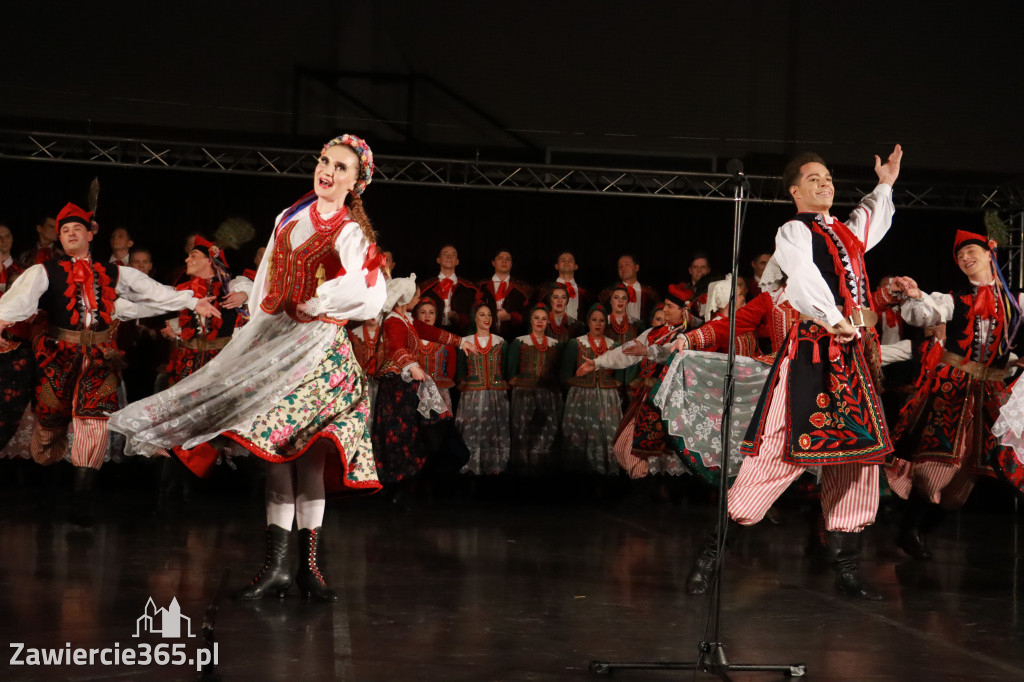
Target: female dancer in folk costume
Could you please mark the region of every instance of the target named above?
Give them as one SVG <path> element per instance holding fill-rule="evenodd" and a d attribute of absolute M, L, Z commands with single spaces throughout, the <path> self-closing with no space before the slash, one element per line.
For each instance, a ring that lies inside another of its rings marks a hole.
<path fill-rule="evenodd" d="M 459 347 L 421 339 L 416 350 L 416 360 L 434 382 L 441 397 L 450 414 L 442 416 L 435 413 L 424 419 L 420 432 L 426 458 L 423 476 L 436 482 L 454 479 L 469 460 L 470 454 L 458 433 L 453 417 L 455 413 L 451 395 L 455 382 Z M 438 305 L 435 299 L 422 296 L 413 311 L 415 319 L 426 326 L 435 327 L 438 319 Z"/>
<path fill-rule="evenodd" d="M 622 418 L 619 390 L 621 382 L 610 369 L 600 369 L 579 377 L 576 370 L 588 360 L 592 361 L 618 346 L 614 338 L 606 335 L 607 317 L 603 306 L 596 304 L 590 310 L 587 319 L 589 332 L 568 342 L 562 354 L 561 380 L 569 387 L 562 427 L 562 439 L 567 468 L 573 471 L 585 471 L 605 475 L 617 475 L 620 468 L 613 455 L 614 437 Z"/>
<path fill-rule="evenodd" d="M 613 287 L 608 299 L 608 315 L 606 332 L 608 336 L 615 340 L 616 345 L 620 346 L 636 338 L 640 334 L 643 324 L 640 320 L 630 318 L 627 312 L 627 306 L 629 302 L 628 289 L 625 284 L 619 283 Z"/>
<path fill-rule="evenodd" d="M 0 395 L 0 458 L 7 456 L 29 458 L 28 440 L 20 444 L 24 447 L 5 448 L 18 431 L 19 424 L 23 416 L 31 412 L 29 406 L 33 389 L 35 364 L 31 342 L 31 320 L 26 320 L 4 330 L 0 336 L 0 384 L 5 388 Z M 19 275 L 25 271 L 25 267 L 10 255 L 13 244 L 13 234 L 7 225 L 0 223 L 0 300 Z"/>
<path fill-rule="evenodd" d="M 455 377 L 457 365 L 457 347 L 421 338 L 416 351 L 416 361 L 433 380 L 450 413 L 454 414 L 451 391 L 455 385 Z M 414 318 L 421 323 L 436 328 L 438 307 L 434 298 L 420 298 L 413 311 Z"/>
<path fill-rule="evenodd" d="M 923 362 L 917 392 L 902 409 L 894 433 L 898 456 L 889 460 L 886 471 L 891 489 L 908 503 L 897 538 L 897 545 L 915 559 L 931 558 L 925 535 L 937 526 L 945 510 L 962 508 L 979 476 L 1004 477 L 1020 491 L 1024 486 L 1024 450 L 1020 436 L 1024 422 L 1021 418 L 1021 389 L 1015 388 L 1012 397 L 1004 382 L 1012 345 L 1021 322 L 1020 301 L 1006 288 L 992 251 L 996 244 L 983 236 L 958 230 L 954 247 L 955 260 L 970 283 L 950 294 L 923 294 L 911 278 L 894 278 L 894 283 L 908 295 L 901 307 L 904 321 L 922 327 L 945 322 L 945 347 L 934 345 Z"/>
<path fill-rule="evenodd" d="M 632 391 L 631 402 L 617 430 L 614 443 L 614 452 L 619 463 L 633 479 L 653 474 L 663 473 L 675 476 L 686 473 L 686 469 L 680 461 L 665 431 L 660 412 L 648 400 L 655 385 L 662 377 L 667 367 L 662 363 L 669 357 L 669 347 L 679 334 L 685 331 L 685 300 L 679 287 L 670 284 L 664 304 L 665 325 L 646 330 L 632 342 L 591 359 L 584 360 L 577 370 L 577 376 L 584 376 L 598 369 L 621 370 L 636 364 L 640 365 L 639 376 Z"/>
<path fill-rule="evenodd" d="M 510 459 L 509 403 L 507 395 L 509 385 L 504 376 L 504 360 L 507 345 L 502 338 L 490 333 L 493 313 L 487 303 L 477 303 L 472 310 L 476 328 L 475 333 L 462 339 L 475 345 L 476 353 L 468 354 L 460 352 L 458 358 L 457 382 L 461 393 L 456 420 L 456 426 L 470 452 L 469 462 L 463 467 L 463 473 L 486 474 L 498 474 L 505 470 Z"/>
<path fill-rule="evenodd" d="M 550 473 L 557 469 L 557 446 L 562 414 L 562 397 L 558 379 L 558 360 L 560 353 L 558 342 L 545 334 L 549 322 L 547 305 L 541 303 L 534 306 L 529 312 L 530 333 L 517 338 L 509 345 L 505 375 L 511 387 L 511 432 L 512 454 L 511 466 L 516 472 L 532 475 Z"/>
<path fill-rule="evenodd" d="M 368 423 L 373 424 L 374 412 L 379 385 L 377 374 L 384 361 L 384 347 L 381 337 L 381 326 L 377 319 L 367 319 L 361 324 L 350 329 L 349 338 L 355 357 L 366 377 L 368 388 L 368 398 L 369 416 Z"/>
<path fill-rule="evenodd" d="M 547 301 L 549 308 L 549 317 L 546 335 L 556 339 L 560 343 L 564 342 L 579 335 L 583 330 L 577 320 L 568 315 L 566 309 L 569 299 L 569 291 L 564 283 L 554 283 L 547 297 Z"/>
<path fill-rule="evenodd" d="M 649 323 L 649 328 L 665 325 L 665 321 L 664 302 L 659 302 L 653 307 Z"/>
<path fill-rule="evenodd" d="M 456 348 L 461 346 L 466 353 L 474 353 L 476 349 L 456 335 L 414 319 L 410 312 L 419 300 L 414 274 L 407 278 L 393 278 L 387 282 L 388 298 L 384 306 L 389 312 L 382 325 L 384 360 L 378 372 L 380 385 L 372 438 L 379 479 L 384 486 L 410 479 L 422 469 L 427 460 L 420 433 L 423 422 L 435 416 L 451 417 L 448 405 L 444 402 L 433 381 L 417 360 L 417 352 L 422 339 Z"/>
<path fill-rule="evenodd" d="M 298 525 L 301 560 L 296 580 L 305 597 L 336 601 L 317 564 L 326 490 L 350 489 L 372 491 L 379 489 L 369 436 L 366 380 L 352 352 L 344 322 L 376 317 L 386 300 L 385 281 L 379 270 L 383 261 L 360 197 L 373 175 L 372 152 L 362 139 L 344 134 L 324 144 L 313 177 L 313 191 L 279 217 L 254 283 L 250 302 L 251 319 L 213 361 L 171 388 L 117 412 L 111 417 L 111 428 L 128 435 L 127 452 L 153 455 L 177 445 L 189 449 L 222 433 L 267 462 L 266 563 L 239 597 L 256 600 L 271 592 L 283 597 L 293 582 L 287 568 L 292 524 Z"/>

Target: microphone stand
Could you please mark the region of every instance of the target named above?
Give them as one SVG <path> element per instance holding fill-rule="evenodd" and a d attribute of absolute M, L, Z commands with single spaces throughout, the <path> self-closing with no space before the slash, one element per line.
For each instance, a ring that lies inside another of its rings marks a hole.
<path fill-rule="evenodd" d="M 784 664 L 768 664 L 728 663 L 720 637 L 722 580 L 728 523 L 727 493 L 729 482 L 729 434 L 731 426 L 734 397 L 736 346 L 735 334 L 736 322 L 736 298 L 742 228 L 745 217 L 746 191 L 750 188 L 740 160 L 732 159 L 727 165 L 727 170 L 733 175 L 734 205 L 732 262 L 729 313 L 729 349 L 723 397 L 723 409 L 721 429 L 722 455 L 717 518 L 717 552 L 715 576 L 711 585 L 708 622 L 704 632 L 712 631 L 712 636 L 699 642 L 697 660 L 684 662 L 614 662 L 592 661 L 589 668 L 592 673 L 607 675 L 617 669 L 678 670 L 704 672 L 728 681 L 730 672 L 778 672 L 787 677 L 796 678 L 806 676 L 806 665 L 802 663 Z"/>

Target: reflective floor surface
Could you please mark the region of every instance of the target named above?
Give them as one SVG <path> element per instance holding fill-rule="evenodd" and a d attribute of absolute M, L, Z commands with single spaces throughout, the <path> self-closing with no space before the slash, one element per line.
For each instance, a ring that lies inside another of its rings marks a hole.
<path fill-rule="evenodd" d="M 686 596 L 683 585 L 696 545 L 714 518 L 709 504 L 620 505 L 454 499 L 425 501 L 401 510 L 378 496 L 330 503 L 321 565 L 341 599 L 333 604 L 303 603 L 294 589 L 285 599 L 242 604 L 225 597 L 219 604 L 214 626 L 218 657 L 214 674 L 226 681 L 299 680 L 403 681 L 600 680 L 587 668 L 590 661 L 693 660 L 708 618 L 708 599 Z M 806 527 L 797 510 L 783 511 L 781 526 L 763 523 L 741 538 L 729 553 L 719 633 L 733 663 L 807 664 L 807 680 L 1024 680 L 1019 559 L 1016 555 L 1013 512 L 969 511 L 949 520 L 934 538 L 935 561 L 919 564 L 890 548 L 891 529 L 880 524 L 868 531 L 864 570 L 886 596 L 884 603 L 855 602 L 834 592 L 830 568 L 805 554 Z M 202 621 L 227 570 L 231 592 L 248 582 L 263 561 L 262 511 L 257 494 L 197 494 L 180 512 L 153 516 L 153 494 L 144 489 L 105 493 L 95 526 L 86 529 L 63 521 L 59 503 L 41 508 L 35 495 L 7 487 L 0 502 L 0 635 L 10 646 L 0 669 L 0 680 L 195 680 L 196 665 L 11 665 L 12 655 L 25 661 L 31 650 L 132 649 L 138 655 L 146 645 L 195 661 Z M 714 679 L 704 673 L 618 670 L 611 678 L 624 681 Z M 174 599 L 180 608 L 181 638 L 155 632 Z M 784 679 L 776 673 L 733 673 L 735 680 Z"/>

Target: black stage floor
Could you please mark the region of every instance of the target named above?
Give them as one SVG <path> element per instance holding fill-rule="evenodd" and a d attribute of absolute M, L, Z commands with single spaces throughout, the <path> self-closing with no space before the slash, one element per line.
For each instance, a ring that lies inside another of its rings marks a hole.
<path fill-rule="evenodd" d="M 336 501 L 329 504 L 323 566 L 342 599 L 334 604 L 304 604 L 293 590 L 286 599 L 249 604 L 224 599 L 216 619 L 219 672 L 223 680 L 475 681 L 604 679 L 587 671 L 590 660 L 685 660 L 694 658 L 707 618 L 707 599 L 687 597 L 682 587 L 696 544 L 714 515 L 710 504 L 614 505 L 498 500 L 486 494 L 470 500 L 422 501 L 411 510 L 398 510 L 382 496 Z M 797 510 L 783 511 L 783 525 L 762 524 L 737 542 L 727 568 L 721 633 L 732 662 L 808 664 L 807 680 L 1024 680 L 1019 560 L 1016 556 L 1014 512 L 973 509 L 950 520 L 935 539 L 936 561 L 916 564 L 888 546 L 891 530 L 880 525 L 869 530 L 865 570 L 886 595 L 885 603 L 854 602 L 833 591 L 831 570 L 804 554 L 805 528 Z M 196 633 L 227 568 L 232 590 L 246 583 L 262 562 L 262 514 L 258 494 L 200 491 L 181 514 L 152 516 L 153 491 L 112 489 L 108 480 L 96 526 L 86 530 L 60 520 L 59 506 L 37 510 L 38 495 L 6 485 L 0 510 L 0 631 L 5 641 L 32 649 L 142 648 L 141 644 L 184 644 L 182 658 L 195 656 L 198 639 L 133 636 L 150 597 L 158 609 L 176 600 Z M 0 668 L 0 680 L 196 680 L 195 666 L 11 666 L 12 646 Z M 619 681 L 712 679 L 688 672 L 619 671 L 612 678 Z M 733 673 L 735 680 L 783 679 L 775 674 Z"/>

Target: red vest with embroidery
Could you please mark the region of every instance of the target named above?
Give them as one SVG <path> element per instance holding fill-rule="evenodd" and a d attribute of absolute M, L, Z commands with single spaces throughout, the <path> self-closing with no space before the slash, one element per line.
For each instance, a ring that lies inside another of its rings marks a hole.
<path fill-rule="evenodd" d="M 438 388 L 451 388 L 455 386 L 454 378 L 456 369 L 455 347 L 434 342 L 421 343 L 418 344 L 416 356 L 417 361 L 425 372 L 433 378 Z"/>
<path fill-rule="evenodd" d="M 268 271 L 269 289 L 261 304 L 261 310 L 271 314 L 284 312 L 298 322 L 309 322 L 316 318 L 298 312 L 297 305 L 314 297 L 317 287 L 324 282 L 346 273 L 335 250 L 335 241 L 342 230 L 353 221 L 345 221 L 336 228 L 323 231 L 315 230 L 312 236 L 294 249 L 290 246 L 290 235 L 299 221 L 293 219 L 280 229 L 276 237 Z"/>

